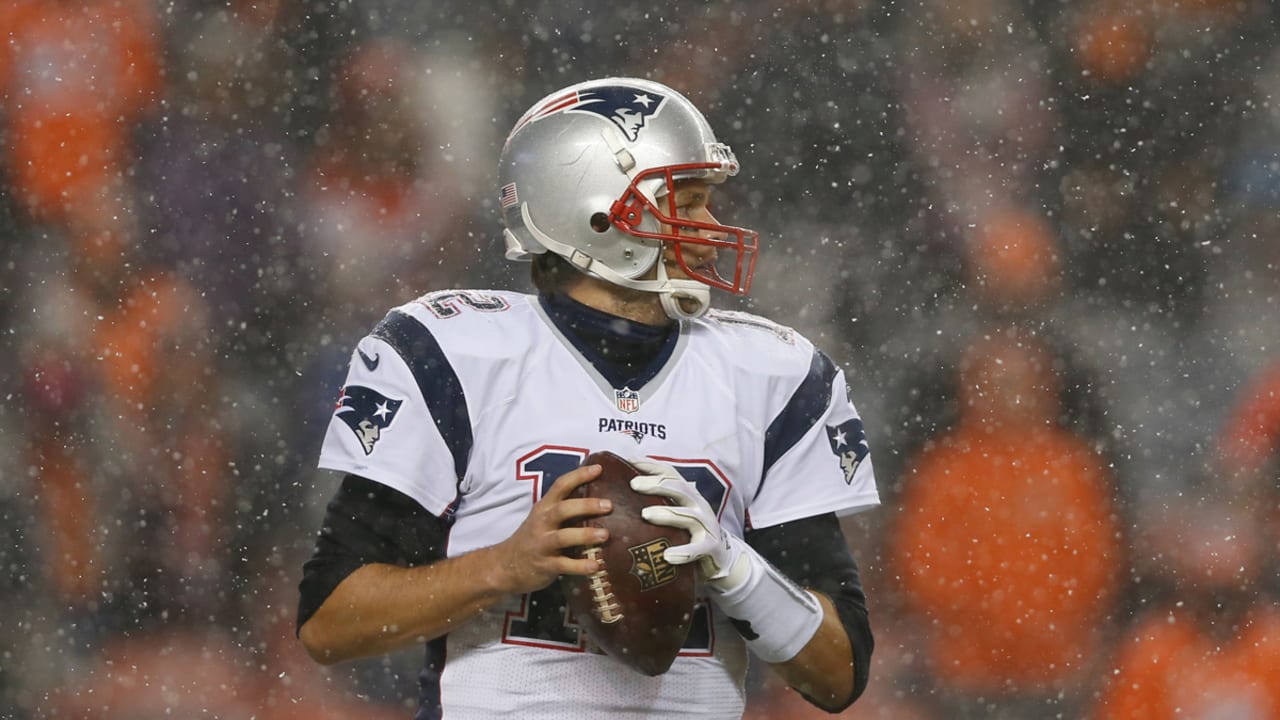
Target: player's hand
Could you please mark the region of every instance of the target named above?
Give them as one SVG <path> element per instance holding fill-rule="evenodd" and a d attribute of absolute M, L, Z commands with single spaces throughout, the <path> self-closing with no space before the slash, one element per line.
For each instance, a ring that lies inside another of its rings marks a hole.
<path fill-rule="evenodd" d="M 668 562 L 678 565 L 698 561 L 704 578 L 709 584 L 726 591 L 746 580 L 747 564 L 737 562 L 743 555 L 743 542 L 721 527 L 715 512 L 693 483 L 686 480 L 670 465 L 642 458 L 629 461 L 644 473 L 632 479 L 631 488 L 639 493 L 666 497 L 676 502 L 677 506 L 649 506 L 642 511 L 642 518 L 653 524 L 684 529 L 689 532 L 691 539 L 688 544 L 670 547 L 665 550 L 664 557 Z"/>
<path fill-rule="evenodd" d="M 535 503 L 529 514 L 511 537 L 494 547 L 502 571 L 499 586 L 513 594 L 531 592 L 542 589 L 562 575 L 590 575 L 600 569 L 597 560 L 575 558 L 563 554 L 568 548 L 596 544 L 608 539 L 607 531 L 599 528 L 563 527 L 573 519 L 607 515 L 612 509 L 608 500 L 569 497 L 574 489 L 597 478 L 601 472 L 600 465 L 588 465 L 573 470 L 556 479 L 543 497 Z"/>

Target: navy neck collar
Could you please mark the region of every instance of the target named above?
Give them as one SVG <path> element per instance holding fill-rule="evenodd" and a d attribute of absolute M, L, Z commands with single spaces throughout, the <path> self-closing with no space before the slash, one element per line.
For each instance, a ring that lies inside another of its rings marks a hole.
<path fill-rule="evenodd" d="M 563 294 L 541 294 L 538 299 L 547 314 L 557 327 L 615 388 L 637 389 L 654 376 L 669 357 L 679 336 L 679 324 L 675 322 L 662 326 L 653 326 L 612 315 L 579 302 Z"/>

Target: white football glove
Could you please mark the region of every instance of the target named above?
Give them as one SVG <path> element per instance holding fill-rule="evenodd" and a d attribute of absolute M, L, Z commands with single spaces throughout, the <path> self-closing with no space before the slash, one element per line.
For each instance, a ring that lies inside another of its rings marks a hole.
<path fill-rule="evenodd" d="M 794 584 L 748 546 L 745 541 L 728 532 L 720 525 L 716 513 L 691 482 L 687 481 L 672 466 L 642 458 L 629 461 L 644 474 L 633 478 L 630 484 L 636 492 L 670 498 L 679 505 L 646 507 L 642 512 L 643 519 L 656 525 L 680 528 L 689 531 L 691 539 L 688 544 L 666 548 L 663 558 L 677 565 L 698 561 L 712 600 L 721 611 L 751 630 L 743 633 L 749 648 L 768 663 L 780 663 L 794 658 L 816 633 L 823 620 L 824 610 L 815 596 Z"/>
<path fill-rule="evenodd" d="M 642 518 L 652 524 L 683 529 L 689 532 L 691 540 L 688 544 L 669 547 L 664 551 L 664 558 L 672 564 L 680 565 L 699 560 L 704 579 L 711 585 L 724 592 L 734 589 L 747 580 L 750 573 L 750 560 L 744 557 L 744 542 L 725 530 L 720 524 L 716 513 L 697 489 L 695 484 L 685 479 L 669 465 L 642 458 L 628 461 L 644 473 L 631 480 L 631 488 L 639 493 L 666 497 L 676 502 L 676 506 L 650 506 L 642 511 Z"/>

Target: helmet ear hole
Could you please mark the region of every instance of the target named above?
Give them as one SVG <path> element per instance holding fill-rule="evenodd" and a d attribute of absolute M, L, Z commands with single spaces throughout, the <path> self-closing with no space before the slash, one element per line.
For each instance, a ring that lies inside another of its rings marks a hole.
<path fill-rule="evenodd" d="M 603 212 L 597 212 L 592 214 L 589 220 L 590 225 L 593 230 L 598 233 L 603 233 L 608 231 L 610 227 L 609 219 L 607 214 Z"/>

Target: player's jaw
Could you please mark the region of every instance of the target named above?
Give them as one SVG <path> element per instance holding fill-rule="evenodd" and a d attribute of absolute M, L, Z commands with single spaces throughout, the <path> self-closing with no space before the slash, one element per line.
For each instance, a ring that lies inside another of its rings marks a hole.
<path fill-rule="evenodd" d="M 663 255 L 663 260 L 666 266 L 668 277 L 672 279 L 698 279 L 690 273 L 696 273 L 713 267 L 717 259 L 717 250 L 712 246 L 689 243 L 681 243 L 678 251 L 673 243 L 665 244 Z"/>

